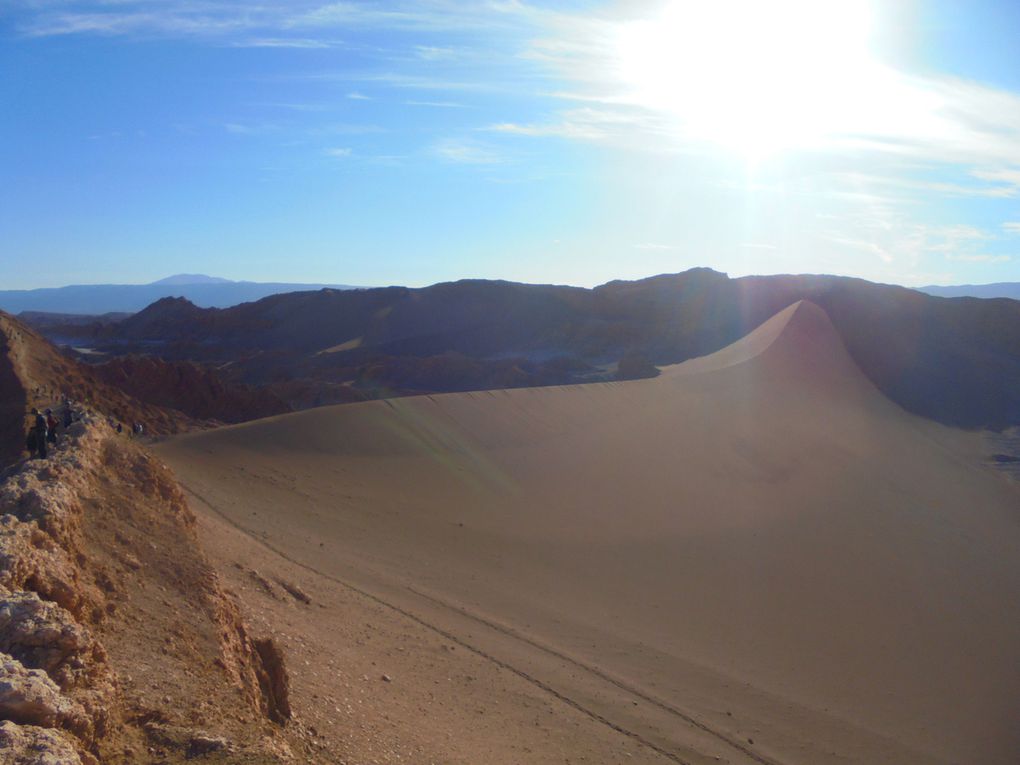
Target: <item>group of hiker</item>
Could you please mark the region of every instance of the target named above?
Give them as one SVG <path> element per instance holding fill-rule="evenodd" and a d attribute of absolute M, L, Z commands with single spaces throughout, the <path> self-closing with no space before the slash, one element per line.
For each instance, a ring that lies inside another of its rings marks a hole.
<path fill-rule="evenodd" d="M 26 447 L 31 457 L 46 458 L 48 454 L 48 448 L 57 443 L 57 429 L 60 424 L 54 416 L 52 410 L 48 408 L 41 414 L 37 408 L 32 408 L 26 442 Z M 73 421 L 73 414 L 68 401 L 64 406 L 63 425 L 65 429 L 70 426 Z"/>
<path fill-rule="evenodd" d="M 144 433 L 144 426 L 140 423 L 136 422 L 131 427 L 131 437 L 133 438 L 142 436 Z M 108 423 L 118 434 L 122 434 L 124 430 L 123 424 L 110 417 L 108 419 Z"/>
<path fill-rule="evenodd" d="M 47 408 L 42 413 L 36 408 L 31 409 L 26 437 L 26 447 L 31 458 L 47 459 L 49 448 L 57 444 L 57 429 L 62 426 L 65 431 L 77 420 L 81 418 L 81 414 L 75 412 L 69 399 L 65 398 L 62 407 L 62 418 L 59 422 L 51 409 Z M 134 438 L 140 438 L 144 433 L 144 426 L 137 422 L 131 425 L 130 436 Z M 108 421 L 109 425 L 119 434 L 124 432 L 124 426 L 112 417 Z"/>

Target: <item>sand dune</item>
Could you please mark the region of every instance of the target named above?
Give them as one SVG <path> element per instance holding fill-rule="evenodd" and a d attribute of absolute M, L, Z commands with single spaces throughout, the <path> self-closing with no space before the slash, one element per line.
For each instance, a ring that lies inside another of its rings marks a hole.
<path fill-rule="evenodd" d="M 656 379 L 598 385 L 429 396 L 314 410 L 174 439 L 158 449 L 195 497 L 298 562 L 375 594 L 443 629 L 639 738 L 650 760 L 798 763 L 1015 763 L 1020 747 L 1020 496 L 1014 484 L 978 465 L 978 438 L 910 416 L 883 397 L 857 369 L 822 309 L 803 301 L 778 314 L 747 337 L 718 353 L 667 369 Z"/>

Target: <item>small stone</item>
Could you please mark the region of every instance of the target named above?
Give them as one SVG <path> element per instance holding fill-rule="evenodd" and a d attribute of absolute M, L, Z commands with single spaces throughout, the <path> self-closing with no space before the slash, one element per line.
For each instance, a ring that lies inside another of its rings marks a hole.
<path fill-rule="evenodd" d="M 390 676 L 386 674 L 382 674 L 381 679 L 385 682 L 391 682 L 392 680 Z"/>
<path fill-rule="evenodd" d="M 208 753 L 227 749 L 229 744 L 225 738 L 212 736 L 203 734 L 197 734 L 191 738 L 189 743 L 188 756 L 192 757 Z"/>

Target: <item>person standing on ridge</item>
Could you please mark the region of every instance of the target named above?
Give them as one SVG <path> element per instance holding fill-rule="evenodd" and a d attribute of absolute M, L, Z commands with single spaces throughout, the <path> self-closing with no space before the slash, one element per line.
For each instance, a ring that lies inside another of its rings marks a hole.
<path fill-rule="evenodd" d="M 48 431 L 47 442 L 56 445 L 56 431 L 58 423 L 55 417 L 54 417 L 51 409 L 47 408 L 45 412 L 46 414 L 46 422 Z"/>
<path fill-rule="evenodd" d="M 26 437 L 26 448 L 29 453 L 29 459 L 35 458 L 37 449 L 37 443 L 36 441 L 37 435 L 34 421 L 29 424 Z"/>
<path fill-rule="evenodd" d="M 33 408 L 32 413 L 34 416 L 37 456 L 41 459 L 47 458 L 47 426 L 45 417 L 39 413 L 38 408 Z"/>

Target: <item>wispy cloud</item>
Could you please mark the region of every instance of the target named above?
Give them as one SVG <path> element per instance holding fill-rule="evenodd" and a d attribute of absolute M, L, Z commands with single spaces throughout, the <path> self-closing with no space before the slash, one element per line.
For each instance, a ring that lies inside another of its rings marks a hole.
<path fill-rule="evenodd" d="M 243 40 L 231 42 L 231 47 L 246 48 L 270 48 L 293 49 L 325 49 L 333 47 L 335 44 L 328 41 L 308 38 L 251 38 Z"/>
<path fill-rule="evenodd" d="M 662 121 L 654 116 L 638 113 L 629 108 L 613 109 L 590 107 L 564 109 L 556 120 L 545 122 L 519 123 L 509 122 L 491 124 L 484 129 L 493 132 L 534 137 L 552 137 L 602 143 L 623 147 L 674 154 L 678 147 L 666 138 L 669 131 Z"/>
<path fill-rule="evenodd" d="M 327 156 L 337 159 L 345 159 L 351 157 L 353 154 L 353 150 L 348 147 L 337 147 L 325 149 L 323 153 Z"/>
<path fill-rule="evenodd" d="M 448 139 L 435 144 L 432 148 L 432 153 L 445 161 L 458 164 L 477 165 L 494 165 L 504 163 L 507 159 L 493 147 L 479 143 L 453 139 Z"/>
<path fill-rule="evenodd" d="M 248 13 L 229 12 L 222 4 L 210 3 L 172 2 L 157 4 L 127 0 L 122 3 L 107 4 L 108 10 L 92 12 L 78 12 L 65 10 L 75 4 L 57 1 L 37 7 L 37 11 L 20 24 L 20 31 L 28 37 L 41 37 L 92 34 L 110 36 L 149 35 L 184 37 L 209 37 L 253 30 L 262 27 L 270 28 L 274 26 L 272 19 L 274 15 L 256 7 Z"/>
<path fill-rule="evenodd" d="M 519 2 L 457 2 L 453 0 L 431 0 L 427 3 L 415 2 L 396 2 L 386 7 L 358 2 L 333 2 L 293 14 L 286 24 L 296 27 L 349 27 L 368 26 L 421 31 L 474 31 L 497 28 L 514 22 L 514 18 L 526 14 L 527 6 Z"/>
<path fill-rule="evenodd" d="M 515 2 L 456 2 L 452 0 L 431 0 L 427 3 L 404 1 L 386 5 L 364 2 L 323 2 L 319 0 L 292 0 L 286 3 L 244 3 L 231 0 L 100 0 L 98 10 L 82 10 L 82 4 L 73 0 L 14 0 L 14 5 L 27 16 L 18 26 L 23 35 L 35 37 L 81 34 L 210 37 L 233 32 L 333 30 L 376 28 L 427 32 L 492 30 L 517 24 L 529 15 L 527 5 Z M 418 52 L 423 57 L 441 58 L 452 52 L 450 47 L 421 45 Z M 265 39 L 278 39 L 274 34 Z"/>
<path fill-rule="evenodd" d="M 226 123 L 222 126 L 227 132 L 235 135 L 248 136 L 260 135 L 277 131 L 279 129 L 278 125 L 267 123 L 254 124 L 232 123 Z"/>
<path fill-rule="evenodd" d="M 456 49 L 449 47 L 443 47 L 427 45 L 417 45 L 415 48 L 415 53 L 418 58 L 427 61 L 449 61 L 458 58 L 460 54 Z"/>
<path fill-rule="evenodd" d="M 940 227 L 928 230 L 932 240 L 926 246 L 927 251 L 947 253 L 963 257 L 959 252 L 963 248 L 972 244 L 989 240 L 994 237 L 990 233 L 969 225 L 958 224 L 951 226 Z"/>
<path fill-rule="evenodd" d="M 972 171 L 972 176 L 986 181 L 1011 185 L 1015 190 L 1020 190 L 1020 167 L 1003 167 L 995 169 L 979 169 Z M 1020 132 L 1020 126 L 1016 129 Z"/>
<path fill-rule="evenodd" d="M 431 91 L 447 90 L 451 91 L 480 90 L 486 87 L 482 82 L 434 77 L 424 75 L 398 72 L 359 73 L 346 74 L 331 75 L 339 80 L 345 80 L 351 82 L 364 82 L 377 83 L 397 88 Z"/>
<path fill-rule="evenodd" d="M 1010 234 L 1020 234 L 1020 221 L 1010 221 L 1008 222 L 1004 222 L 1002 225 L 1003 230 Z"/>
<path fill-rule="evenodd" d="M 365 101 L 372 100 L 371 97 L 364 94 L 358 91 L 352 91 L 347 94 L 347 98 L 351 100 L 361 100 Z"/>
<path fill-rule="evenodd" d="M 466 108 L 467 105 L 462 103 L 450 101 L 405 100 L 404 105 L 412 106 L 438 108 Z"/>
<path fill-rule="evenodd" d="M 913 268 L 924 262 L 926 256 L 939 256 L 949 261 L 979 263 L 1006 262 L 1001 255 L 988 253 L 983 251 L 996 238 L 993 233 L 970 225 L 927 225 L 913 221 L 903 214 L 885 211 L 870 219 L 864 218 L 851 222 L 843 221 L 844 225 L 827 233 L 826 238 L 834 244 L 876 256 L 887 265 L 896 262 Z M 851 230 L 855 235 L 846 234 Z"/>

